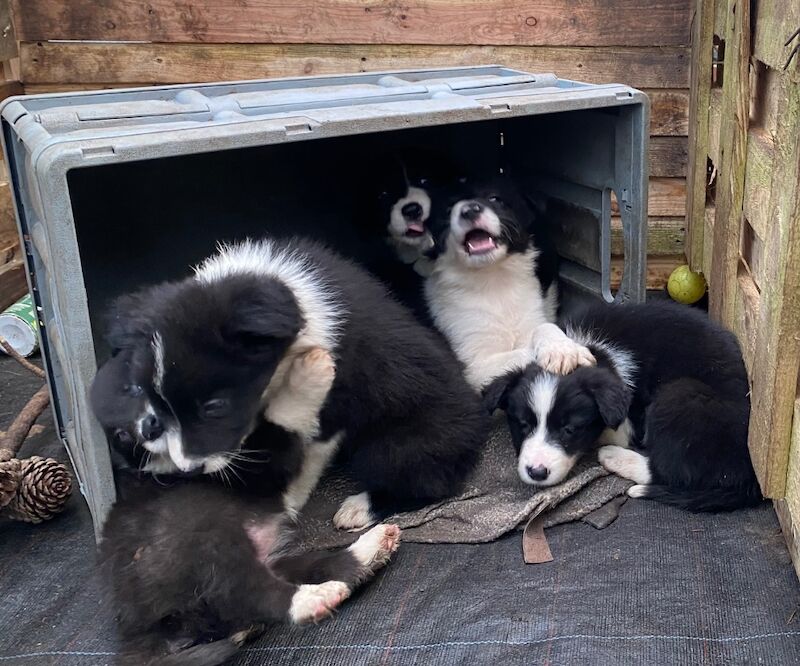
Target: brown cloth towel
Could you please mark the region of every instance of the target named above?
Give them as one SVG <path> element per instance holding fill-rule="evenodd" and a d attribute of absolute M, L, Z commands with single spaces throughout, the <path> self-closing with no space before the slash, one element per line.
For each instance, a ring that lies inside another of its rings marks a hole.
<path fill-rule="evenodd" d="M 554 487 L 538 490 L 521 482 L 518 476 L 516 455 L 504 420 L 498 419 L 489 437 L 482 459 L 460 495 L 415 511 L 398 514 L 387 519 L 403 528 L 403 541 L 423 543 L 482 543 L 494 540 L 541 514 L 546 527 L 581 519 L 625 492 L 632 483 L 610 474 L 594 461 L 586 460 L 578 464 L 566 481 Z M 333 474 L 323 479 L 309 501 L 300 518 L 298 533 L 299 547 L 304 550 L 333 548 L 351 543 L 357 535 L 336 529 L 332 523 L 332 517 L 344 499 L 356 491 L 349 481 Z"/>

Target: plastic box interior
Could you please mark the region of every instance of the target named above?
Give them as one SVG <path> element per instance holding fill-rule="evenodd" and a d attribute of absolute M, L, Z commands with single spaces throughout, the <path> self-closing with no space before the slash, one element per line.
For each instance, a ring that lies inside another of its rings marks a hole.
<path fill-rule="evenodd" d="M 625 86 L 591 86 L 499 68 L 474 69 L 346 77 L 339 88 L 312 79 L 151 90 L 19 98 L 2 106 L 3 132 L 34 296 L 41 315 L 44 354 L 60 429 L 75 462 L 97 525 L 114 496 L 102 434 L 87 410 L 86 395 L 96 362 L 106 357 L 101 319 L 111 297 L 145 285 L 190 274 L 190 267 L 213 251 L 218 241 L 270 235 L 310 235 L 353 257 L 354 229 L 347 221 L 364 192 L 364 180 L 376 157 L 414 144 L 448 154 L 452 161 L 514 178 L 523 191 L 549 196 L 548 216 L 556 231 L 565 293 L 614 298 L 609 289 L 611 194 L 614 190 L 624 224 L 625 274 L 618 298 L 640 300 L 645 296 L 647 97 Z M 287 115 L 278 141 L 270 125 L 261 139 L 242 115 L 252 114 L 253 89 L 268 97 L 275 94 L 265 119 Z M 203 90 L 206 108 L 220 106 L 211 114 L 191 111 L 200 104 L 197 90 Z M 193 132 L 202 125 L 209 131 L 206 145 Z M 351 114 L 337 130 L 337 114 Z M 235 98 L 239 117 L 233 117 L 231 98 Z M 304 109 L 300 122 L 295 107 Z"/>
<path fill-rule="evenodd" d="M 571 158 L 585 165 L 592 153 L 585 151 L 581 134 L 603 136 L 602 125 L 614 121 L 619 109 L 528 117 L 509 122 L 490 121 L 225 151 L 73 170 L 67 175 L 95 344 L 100 359 L 105 355 L 100 318 L 109 298 L 142 285 L 187 275 L 191 266 L 214 251 L 216 242 L 265 235 L 303 235 L 316 237 L 351 257 L 356 253 L 353 228 L 342 224 L 364 193 L 365 170 L 375 165 L 370 156 L 391 153 L 392 146 L 417 145 L 433 147 L 451 155 L 455 162 L 490 172 L 504 170 L 518 179 L 522 189 L 532 194 L 553 186 L 553 152 L 580 152 Z M 600 290 L 600 225 L 595 212 L 580 200 L 580 187 L 569 181 L 559 182 L 564 199 L 549 204 L 565 268 L 580 271 L 588 287 Z M 608 158 L 600 149 L 595 156 Z M 384 222 L 376 219 L 376 229 Z"/>

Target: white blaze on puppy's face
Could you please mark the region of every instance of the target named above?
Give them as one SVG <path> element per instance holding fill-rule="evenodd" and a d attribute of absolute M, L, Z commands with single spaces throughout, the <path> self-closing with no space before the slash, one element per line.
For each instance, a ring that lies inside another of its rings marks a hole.
<path fill-rule="evenodd" d="M 569 455 L 558 443 L 547 429 L 547 418 L 553 406 L 559 379 L 549 374 L 541 373 L 531 385 L 528 396 L 528 404 L 535 418 L 535 425 L 531 434 L 523 441 L 518 458 L 518 473 L 522 481 L 528 484 L 544 487 L 557 484 L 564 480 L 577 460 L 578 455 Z"/>

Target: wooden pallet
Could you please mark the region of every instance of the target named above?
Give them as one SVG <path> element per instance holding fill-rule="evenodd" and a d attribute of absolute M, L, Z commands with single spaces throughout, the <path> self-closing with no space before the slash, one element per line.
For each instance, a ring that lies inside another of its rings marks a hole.
<path fill-rule="evenodd" d="M 20 256 L 20 248 L 10 187 L 8 182 L 7 171 L 0 155 L 0 312 L 26 294 L 27 287 L 24 269 Z M 16 74 L 18 57 L 17 44 L 11 18 L 8 0 L 0 0 L 0 62 L 3 66 L 0 81 L 0 101 L 10 96 L 23 93 L 23 88 L 19 81 L 8 79 Z"/>
<path fill-rule="evenodd" d="M 750 4 L 727 0 L 697 0 L 693 55 L 695 95 L 690 106 L 690 133 L 687 219 L 688 253 L 692 265 L 706 274 L 710 284 L 710 313 L 738 334 L 750 375 L 752 409 L 749 446 L 764 494 L 779 501 L 779 513 L 788 537 L 795 533 L 800 520 L 800 410 L 798 406 L 798 376 L 800 369 L 800 168 L 800 56 L 784 70 L 787 59 L 798 38 L 788 46 L 784 44 L 800 25 L 800 5 L 782 0 L 759 0 L 752 14 Z M 711 55 L 714 48 L 724 47 L 724 60 L 720 65 Z M 798 539 L 793 537 L 796 559 Z M 716 69 L 717 81 L 711 79 Z"/>
<path fill-rule="evenodd" d="M 388 3 L 354 3 L 349 0 L 292 3 L 276 0 L 202 0 L 189 4 L 168 0 L 134 3 L 123 0 L 65 3 L 52 0 L 12 0 L 20 46 L 20 76 L 28 93 L 356 72 L 425 67 L 476 65 L 493 63 L 595 83 L 623 82 L 646 91 L 651 98 L 650 201 L 650 254 L 655 257 L 666 256 L 665 233 L 681 239 L 686 206 L 686 178 L 688 159 L 691 0 L 587 0 L 578 4 L 568 0 L 536 1 L 490 0 L 481 3 L 458 0 L 414 0 L 399 5 Z M 669 240 L 669 255 L 679 255 L 683 250 Z"/>

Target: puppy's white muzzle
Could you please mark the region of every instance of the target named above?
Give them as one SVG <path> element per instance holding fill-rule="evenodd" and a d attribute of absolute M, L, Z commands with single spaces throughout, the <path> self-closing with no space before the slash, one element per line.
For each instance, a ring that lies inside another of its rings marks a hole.
<path fill-rule="evenodd" d="M 578 456 L 567 454 L 559 445 L 549 441 L 545 432 L 539 431 L 523 442 L 518 461 L 518 474 L 524 483 L 541 487 L 549 487 L 562 482 L 567 476 L 577 460 Z"/>

